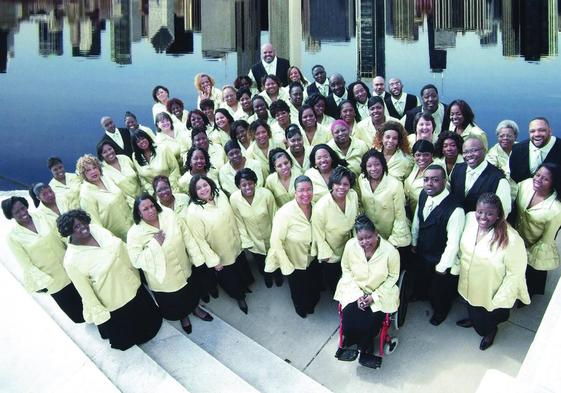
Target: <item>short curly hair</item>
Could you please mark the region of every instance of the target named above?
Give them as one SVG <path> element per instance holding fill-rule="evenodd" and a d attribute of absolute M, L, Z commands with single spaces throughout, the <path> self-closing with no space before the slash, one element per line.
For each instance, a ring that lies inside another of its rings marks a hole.
<path fill-rule="evenodd" d="M 29 204 L 27 200 L 25 198 L 16 196 L 13 196 L 9 198 L 2 201 L 1 204 L 2 209 L 3 213 L 6 218 L 6 219 L 11 220 L 13 217 L 12 211 L 14 206 L 16 202 L 20 202 L 21 203 L 27 208 L 29 208 Z"/>
<path fill-rule="evenodd" d="M 59 232 L 62 237 L 68 237 L 73 233 L 74 221 L 77 220 L 84 224 L 90 224 L 91 220 L 90 216 L 83 210 L 79 209 L 75 209 L 67 212 L 58 217 L 56 221 L 57 227 Z"/>
<path fill-rule="evenodd" d="M 90 154 L 85 154 L 79 158 L 76 164 L 76 171 L 78 175 L 83 179 L 81 180 L 87 181 L 85 176 L 86 170 L 86 166 L 91 165 L 99 169 L 101 175 L 103 174 L 101 164 L 97 157 Z"/>

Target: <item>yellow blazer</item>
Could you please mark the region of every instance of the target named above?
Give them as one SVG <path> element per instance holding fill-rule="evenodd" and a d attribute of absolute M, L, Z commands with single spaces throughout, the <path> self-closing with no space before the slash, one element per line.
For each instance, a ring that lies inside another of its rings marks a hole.
<path fill-rule="evenodd" d="M 180 171 L 178 163 L 173 153 L 164 147 L 156 147 L 156 153 L 147 164 L 142 166 L 135 160 L 133 161 L 136 171 L 138 174 L 143 190 L 151 194 L 154 192 L 152 185 L 152 181 L 156 176 L 161 175 L 168 176 L 172 187 L 172 191 L 178 191 L 177 182 L 180 176 Z"/>
<path fill-rule="evenodd" d="M 132 207 L 134 203 L 134 199 L 141 193 L 140 181 L 137 174 L 132 161 L 126 155 L 116 155 L 121 169 L 120 171 L 105 162 L 102 163 L 103 175 L 113 181 L 124 193 L 130 206 Z"/>
<path fill-rule="evenodd" d="M 279 208 L 293 199 L 295 194 L 294 181 L 298 176 L 298 173 L 295 171 L 291 171 L 291 177 L 289 181 L 289 186 L 287 190 L 280 180 L 277 173 L 271 173 L 267 178 L 265 183 L 265 187 L 272 193 L 275 199 L 276 203 Z"/>

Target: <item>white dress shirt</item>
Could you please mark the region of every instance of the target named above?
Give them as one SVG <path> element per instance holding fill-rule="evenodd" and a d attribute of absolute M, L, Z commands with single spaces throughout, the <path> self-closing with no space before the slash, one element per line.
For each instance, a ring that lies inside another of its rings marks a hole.
<path fill-rule="evenodd" d="M 122 149 L 124 149 L 124 142 L 122 138 L 121 134 L 116 128 L 114 132 L 110 132 L 106 131 L 106 135 L 107 135 Z"/>
<path fill-rule="evenodd" d="M 556 140 L 556 136 L 551 136 L 550 140 L 546 145 L 541 148 L 536 147 L 531 141 L 529 144 L 529 156 L 530 172 L 534 175 L 538 168 L 543 162 L 547 156 L 554 145 Z"/>
<path fill-rule="evenodd" d="M 511 210 L 511 199 L 510 186 L 506 178 L 501 178 L 497 186 L 497 189 L 495 193 L 500 199 L 502 204 L 505 215 L 507 217 Z M 466 196 L 469 191 L 473 186 L 482 173 L 487 167 L 490 164 L 485 159 L 480 165 L 473 169 L 468 166 L 466 170 L 465 191 Z"/>

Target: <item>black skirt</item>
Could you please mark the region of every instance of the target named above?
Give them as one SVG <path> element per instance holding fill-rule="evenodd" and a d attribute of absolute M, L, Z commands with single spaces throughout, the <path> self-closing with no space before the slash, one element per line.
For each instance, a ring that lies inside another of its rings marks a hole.
<path fill-rule="evenodd" d="M 76 323 L 80 323 L 84 322 L 83 311 L 83 307 L 82 300 L 74 285 L 70 283 L 58 292 L 51 294 L 52 297 L 58 305 L 72 321 Z"/>
<path fill-rule="evenodd" d="M 184 318 L 194 311 L 199 303 L 199 291 L 198 286 L 195 280 L 190 280 L 184 287 L 174 292 L 160 292 L 152 291 L 153 294 L 160 309 L 161 315 L 168 320 L 179 320 Z"/>
<path fill-rule="evenodd" d="M 109 339 L 112 348 L 121 350 L 125 350 L 135 345 L 139 345 L 152 339 L 158 332 L 162 323 L 162 318 L 158 308 L 145 288 L 141 285 L 133 299 L 120 308 L 111 312 L 109 320 L 98 326 L 99 331 L 102 337 Z"/>

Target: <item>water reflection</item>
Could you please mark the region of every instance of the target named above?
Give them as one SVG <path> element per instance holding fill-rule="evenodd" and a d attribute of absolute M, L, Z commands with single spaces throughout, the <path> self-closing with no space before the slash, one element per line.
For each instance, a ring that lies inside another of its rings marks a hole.
<path fill-rule="evenodd" d="M 323 42 L 347 42 L 356 37 L 357 55 L 357 77 L 371 77 L 377 74 L 385 75 L 385 41 L 388 36 L 407 42 L 417 42 L 426 19 L 431 70 L 438 72 L 446 68 L 447 50 L 455 47 L 457 37 L 473 31 L 478 35 L 482 47 L 497 45 L 501 34 L 502 53 L 504 57 L 521 56 L 528 61 L 539 61 L 542 57 L 558 56 L 559 0 L 379 0 L 302 0 L 280 1 L 237 0 L 105 0 L 14 1 L 2 0 L 0 4 L 0 72 L 7 72 L 9 59 L 15 55 L 14 38 L 21 22 L 32 21 L 37 25 L 39 40 L 38 53 L 42 56 L 64 56 L 64 23 L 69 25 L 72 57 L 102 57 L 101 35 L 109 26 L 111 61 L 120 65 L 132 64 L 134 59 L 132 43 L 148 39 L 156 53 L 178 56 L 194 53 L 194 33 L 202 33 L 202 56 L 207 59 L 222 59 L 229 53 L 236 52 L 238 74 L 245 73 L 251 64 L 258 60 L 261 32 L 268 31 L 271 42 L 277 47 L 279 55 L 290 59 L 292 63 L 299 64 L 302 53 L 299 43 L 304 42 L 304 52 L 317 54 Z"/>

